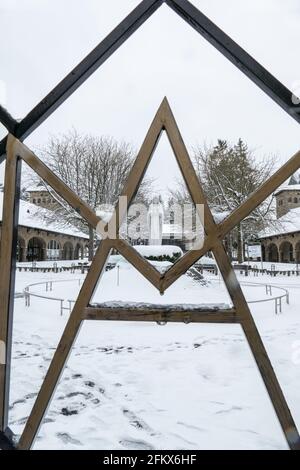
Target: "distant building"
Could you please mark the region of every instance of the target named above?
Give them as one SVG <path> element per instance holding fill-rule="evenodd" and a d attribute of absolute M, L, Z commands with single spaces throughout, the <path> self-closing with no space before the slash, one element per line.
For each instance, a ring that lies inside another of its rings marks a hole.
<path fill-rule="evenodd" d="M 185 208 L 186 213 L 180 212 L 177 216 L 180 220 L 176 219 L 176 215 L 172 209 L 165 210 L 162 201 L 161 197 L 154 197 L 148 208 L 147 218 L 141 223 L 134 224 L 135 239 L 129 237 L 130 242 L 134 245 L 171 245 L 179 247 L 185 252 L 190 250 L 198 241 L 195 239 L 199 236 L 200 240 L 204 240 L 204 231 L 202 226 L 199 222 L 199 227 L 195 227 L 196 221 L 195 212 L 194 208 Z M 220 213 L 213 212 L 214 219 L 218 224 L 229 214 L 224 212 Z M 139 237 L 135 236 L 140 233 Z M 224 243 L 227 243 L 226 238 Z"/>
<path fill-rule="evenodd" d="M 49 209 L 45 208 L 54 204 L 50 198 L 48 192 L 38 191 L 30 191 L 29 194 L 31 202 L 20 200 L 19 220 L 17 250 L 17 261 L 22 262 L 28 261 L 63 260 L 69 260 L 82 258 L 87 255 L 88 247 L 88 236 L 81 232 L 71 225 L 63 225 L 58 222 L 49 223 L 49 213 L 46 218 Z M 2 222 L 3 192 L 0 191 L 0 234 L 1 236 Z M 39 210 L 36 206 L 40 206 Z"/>
<path fill-rule="evenodd" d="M 279 187 L 274 194 L 276 199 L 276 206 L 277 220 L 273 227 L 270 227 L 260 234 L 259 238 L 262 249 L 262 256 L 264 261 L 277 262 L 293 262 L 300 263 L 300 180 L 299 176 L 293 175 L 290 179 L 288 183 Z"/>
<path fill-rule="evenodd" d="M 291 210 L 300 207 L 300 183 L 299 179 L 294 176 L 292 176 L 289 181 L 287 185 L 281 186 L 274 194 L 276 198 L 276 206 L 277 218 L 279 218 L 286 214 Z"/>
<path fill-rule="evenodd" d="M 28 194 L 29 198 L 29 202 L 38 206 L 46 208 L 50 210 L 52 210 L 59 205 L 55 198 L 52 197 L 44 186 L 39 185 L 41 186 L 36 185 L 38 186 L 32 186 L 26 189 L 26 193 Z"/>

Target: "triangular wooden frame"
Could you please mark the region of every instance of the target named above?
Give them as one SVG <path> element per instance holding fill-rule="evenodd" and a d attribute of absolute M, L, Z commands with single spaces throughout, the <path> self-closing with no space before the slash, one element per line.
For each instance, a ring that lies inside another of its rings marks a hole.
<path fill-rule="evenodd" d="M 221 224 L 216 225 L 167 100 L 164 99 L 150 127 L 121 195 L 127 195 L 129 205 L 136 192 L 148 165 L 162 131 L 166 132 L 184 178 L 194 203 L 204 205 L 206 238 L 203 247 L 186 254 L 168 271 L 162 276 L 124 240 L 119 238 L 115 240 L 106 239 L 101 242 L 64 331 L 25 427 L 17 446 L 20 449 L 28 449 L 32 446 L 65 364 L 81 325 L 85 319 L 151 321 L 167 321 L 240 323 L 244 332 L 289 446 L 292 449 L 299 449 L 299 434 L 242 291 L 222 242 L 224 235 L 253 210 L 300 166 L 300 151 L 295 155 Z M 199 308 L 188 312 L 176 308 L 166 311 L 158 306 L 151 309 L 109 309 L 99 306 L 90 306 L 89 302 L 98 283 L 112 248 L 116 248 L 146 279 L 163 292 L 198 259 L 209 250 L 212 250 L 233 303 L 233 308 L 224 311 Z M 11 282 L 11 276 L 7 276 L 7 269 L 11 264 L 11 260 L 16 212 L 15 207 L 17 173 L 20 171 L 19 161 L 23 160 L 95 228 L 101 219 L 82 201 L 32 152 L 13 136 L 9 136 L 7 147 L 2 238 L 0 284 L 0 300 L 6 310 L 10 302 L 9 286 Z M 2 384 L 8 385 L 5 381 L 5 368 L 1 366 Z M 8 330 L 10 325 L 2 323 L 1 328 Z M 121 209 L 117 206 L 114 218 Z"/>

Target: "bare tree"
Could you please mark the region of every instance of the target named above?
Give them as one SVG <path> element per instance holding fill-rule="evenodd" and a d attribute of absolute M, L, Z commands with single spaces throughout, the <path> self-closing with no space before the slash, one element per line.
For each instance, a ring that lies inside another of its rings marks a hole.
<path fill-rule="evenodd" d="M 210 207 L 214 212 L 216 218 L 225 216 L 235 209 L 270 176 L 276 162 L 275 156 L 268 156 L 258 162 L 254 154 L 240 138 L 237 143 L 233 145 L 224 140 L 219 140 L 216 146 L 210 147 L 205 146 L 196 148 L 193 153 L 193 162 L 197 173 L 205 191 Z M 243 260 L 245 241 L 256 238 L 259 231 L 274 223 L 275 215 L 275 209 L 272 196 L 265 201 L 237 226 L 227 237 L 227 246 L 230 256 L 232 252 L 232 247 L 236 247 L 239 263 Z M 190 201 L 189 196 L 184 185 L 180 185 L 172 192 L 171 196 L 179 201 Z"/>
<path fill-rule="evenodd" d="M 41 153 L 41 157 L 54 173 L 58 175 L 73 191 L 95 211 L 101 206 L 115 206 L 134 160 L 134 152 L 128 143 L 119 143 L 111 137 L 97 137 L 89 135 L 80 135 L 77 131 L 73 130 L 59 137 L 52 137 Z M 94 232 L 93 227 L 89 226 L 85 220 L 63 200 L 54 191 L 51 187 L 44 182 L 35 179 L 35 183 L 44 185 L 53 198 L 57 201 L 49 215 L 52 220 L 59 220 L 63 224 L 72 224 L 84 232 L 89 234 L 89 258 L 92 259 L 94 248 Z M 147 181 L 142 184 L 136 197 L 140 200 L 146 199 L 146 193 L 150 190 L 151 182 Z"/>

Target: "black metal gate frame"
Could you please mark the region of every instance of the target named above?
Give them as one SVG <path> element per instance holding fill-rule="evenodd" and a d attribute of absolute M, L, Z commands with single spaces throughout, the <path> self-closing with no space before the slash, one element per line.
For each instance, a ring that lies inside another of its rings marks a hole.
<path fill-rule="evenodd" d="M 187 0 L 144 0 L 89 54 L 37 105 L 19 122 L 6 110 L 0 105 L 0 121 L 10 133 L 21 141 L 27 137 L 38 127 L 92 74 L 164 3 L 173 10 L 247 76 L 261 89 L 268 95 L 293 118 L 300 124 L 300 107 L 292 101 L 293 93 L 281 83 L 252 57 L 194 6 Z M 18 164 L 16 170 L 16 187 L 13 211 L 14 217 L 14 231 L 11 268 L 9 305 L 6 312 L 9 324 L 7 329 L 6 348 L 6 363 L 9 368 L 12 339 L 12 323 L 14 283 L 14 276 L 16 260 L 16 251 L 20 184 L 20 165 Z M 8 427 L 8 403 L 9 371 L 6 371 L 6 397 L 0 425 L 0 448 L 14 448 L 11 431 Z M 7 135 L 0 143 L 0 163 L 4 161 L 6 156 Z"/>

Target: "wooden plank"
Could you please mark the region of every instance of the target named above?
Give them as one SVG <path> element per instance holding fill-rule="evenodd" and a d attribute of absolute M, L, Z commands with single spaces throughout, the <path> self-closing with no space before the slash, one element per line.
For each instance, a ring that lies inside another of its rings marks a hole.
<path fill-rule="evenodd" d="M 0 372 L 0 431 L 5 432 L 8 424 L 9 390 L 11 358 L 13 318 L 14 300 L 15 280 L 16 252 L 17 238 L 20 188 L 21 172 L 21 160 L 15 157 L 13 149 L 13 140 L 8 137 L 7 146 L 7 154 L 5 172 L 3 209 L 3 218 L 1 236 L 0 269 L 0 344 L 1 351 Z"/>
<path fill-rule="evenodd" d="M 82 321 L 82 315 L 91 298 L 103 271 L 111 249 L 111 243 L 108 239 L 101 242 L 81 289 L 64 331 L 54 355 L 31 412 L 25 426 L 18 445 L 18 449 L 25 450 L 31 448 L 44 416 L 49 405 L 74 342 L 79 332 Z"/>
<path fill-rule="evenodd" d="M 206 309 L 192 310 L 166 310 L 162 304 L 160 308 L 141 308 L 137 307 L 123 308 L 112 308 L 97 306 L 90 306 L 85 309 L 83 315 L 83 319 L 89 320 L 118 321 L 134 321 L 168 323 L 168 322 L 199 323 L 239 323 L 238 317 L 233 309 L 205 310 Z"/>
<path fill-rule="evenodd" d="M 300 450 L 300 439 L 298 431 L 281 388 L 276 376 L 264 345 L 256 326 L 241 288 L 224 247 L 220 243 L 215 246 L 213 251 L 228 291 L 241 322 L 242 327 L 268 393 L 274 409 L 290 449 L 296 449 Z"/>

